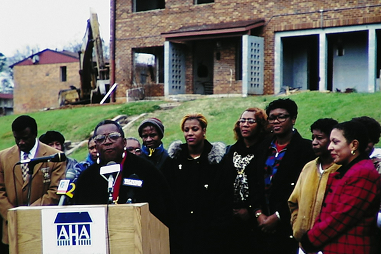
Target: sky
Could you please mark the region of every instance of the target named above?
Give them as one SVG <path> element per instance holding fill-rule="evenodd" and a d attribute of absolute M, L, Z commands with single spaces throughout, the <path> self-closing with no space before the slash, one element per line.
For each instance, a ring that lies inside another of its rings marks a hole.
<path fill-rule="evenodd" d="M 62 47 L 75 43 L 81 42 L 85 34 L 87 25 L 87 21 L 90 17 L 90 9 L 94 10 L 98 16 L 98 21 L 100 25 L 100 35 L 105 42 L 109 44 L 110 32 L 110 0 L 0 0 L 0 53 L 2 53 L 7 57 L 11 57 L 18 51 L 23 52 L 26 46 L 34 47 L 38 46 L 41 51 L 47 48 L 62 50 Z"/>

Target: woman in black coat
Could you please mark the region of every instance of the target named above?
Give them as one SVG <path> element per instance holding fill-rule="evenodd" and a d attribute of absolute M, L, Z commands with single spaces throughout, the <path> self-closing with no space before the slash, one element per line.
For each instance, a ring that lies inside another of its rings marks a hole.
<path fill-rule="evenodd" d="M 258 108 L 247 108 L 240 116 L 235 125 L 233 130 L 235 135 L 236 143 L 228 147 L 227 152 L 223 164 L 229 170 L 231 187 L 234 196 L 232 201 L 233 205 L 232 216 L 233 214 L 233 221 L 230 239 L 232 243 L 232 252 L 244 254 L 259 253 L 258 244 L 258 231 L 256 225 L 256 220 L 254 216 L 252 203 L 249 197 L 250 193 L 248 177 L 255 172 L 254 159 L 257 155 L 259 145 L 268 134 L 267 121 L 267 116 L 265 110 Z"/>
<path fill-rule="evenodd" d="M 274 136 L 266 138 L 262 143 L 260 147 L 260 151 L 255 159 L 256 171 L 255 176 L 251 181 L 249 177 L 250 186 L 253 190 L 254 213 L 261 231 L 260 240 L 263 249 L 262 254 L 273 254 L 284 253 L 293 254 L 297 253 L 298 248 L 298 244 L 292 235 L 292 229 L 290 225 L 290 212 L 288 206 L 288 199 L 293 190 L 299 175 L 304 165 L 315 157 L 310 140 L 303 139 L 294 127 L 297 116 L 297 106 L 295 102 L 289 99 L 279 99 L 270 103 L 266 109 L 269 125 Z"/>
<path fill-rule="evenodd" d="M 205 139 L 207 121 L 203 115 L 199 114 L 191 114 L 185 116 L 181 122 L 181 128 L 183 132 L 186 143 L 184 144 L 180 141 L 176 141 L 171 144 L 168 150 L 169 157 L 163 166 L 162 170 L 168 181 L 174 194 L 178 215 L 171 231 L 170 241 L 171 243 L 171 253 L 207 254 L 216 253 L 223 253 L 226 249 L 227 240 L 226 235 L 229 229 L 231 214 L 231 208 L 230 204 L 231 194 L 229 190 L 229 182 L 226 173 L 220 163 L 226 151 L 226 146 L 221 142 L 211 143 Z"/>

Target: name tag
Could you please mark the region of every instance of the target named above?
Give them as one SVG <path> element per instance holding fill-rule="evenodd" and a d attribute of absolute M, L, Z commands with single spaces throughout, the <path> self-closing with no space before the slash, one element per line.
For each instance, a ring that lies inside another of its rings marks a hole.
<path fill-rule="evenodd" d="M 128 178 L 124 178 L 123 181 L 123 185 L 127 186 L 138 187 L 142 187 L 143 183 L 143 180 L 133 179 Z"/>

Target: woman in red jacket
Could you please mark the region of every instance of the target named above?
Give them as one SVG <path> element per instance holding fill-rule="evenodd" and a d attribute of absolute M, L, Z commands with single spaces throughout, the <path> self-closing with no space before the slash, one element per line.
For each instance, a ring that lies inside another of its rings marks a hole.
<path fill-rule="evenodd" d="M 314 226 L 304 234 L 301 240 L 302 248 L 307 252 L 312 252 L 320 250 L 325 254 L 333 253 L 338 254 L 363 253 L 361 254 L 375 253 L 376 249 L 375 238 L 376 222 L 376 218 L 380 205 L 381 192 L 380 187 L 380 177 L 378 173 L 375 169 L 372 162 L 365 151 L 368 141 L 367 133 L 363 125 L 355 121 L 351 121 L 337 124 L 332 131 L 330 137 L 330 144 L 328 148 L 330 151 L 335 163 L 342 165 L 340 169 L 330 175 L 327 184 L 325 198 L 323 202 L 321 211 L 315 222 Z"/>

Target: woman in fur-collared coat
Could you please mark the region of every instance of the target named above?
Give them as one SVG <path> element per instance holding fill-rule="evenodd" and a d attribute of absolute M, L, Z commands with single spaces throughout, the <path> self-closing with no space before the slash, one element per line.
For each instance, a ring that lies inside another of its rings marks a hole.
<path fill-rule="evenodd" d="M 177 215 L 175 227 L 171 229 L 171 234 L 170 238 L 171 246 L 171 253 L 196 253 L 200 254 L 205 253 L 223 253 L 227 244 L 226 235 L 229 229 L 229 223 L 231 219 L 231 197 L 230 184 L 228 180 L 227 174 L 220 163 L 225 153 L 226 147 L 222 142 L 210 143 L 205 138 L 207 121 L 203 115 L 199 114 L 191 114 L 185 116 L 181 122 L 181 126 L 186 142 L 176 141 L 171 144 L 168 150 L 169 157 L 161 169 L 166 177 L 172 189 L 176 201 Z"/>

